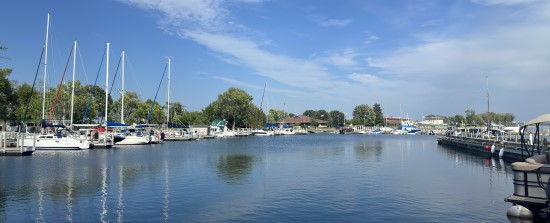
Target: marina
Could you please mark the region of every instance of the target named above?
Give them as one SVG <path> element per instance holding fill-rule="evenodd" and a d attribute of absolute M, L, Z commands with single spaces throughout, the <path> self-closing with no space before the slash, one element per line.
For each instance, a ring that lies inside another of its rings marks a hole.
<path fill-rule="evenodd" d="M 6 3 L 4 17 L 6 34 L 0 47 L 0 222 L 509 222 L 550 222 L 550 114 L 537 115 L 550 107 L 542 101 L 548 87 L 544 46 L 548 26 L 544 11 L 550 4 L 544 1 L 490 0 L 433 3 L 422 2 L 394 4 L 381 1 L 319 2 L 283 1 L 172 1 L 162 0 L 66 3 L 40 2 L 31 7 L 18 3 Z"/>
<path fill-rule="evenodd" d="M 505 213 L 510 205 L 502 200 L 512 193 L 512 173 L 509 162 L 496 158 L 489 158 L 462 151 L 452 147 L 438 145 L 435 137 L 426 135 L 358 134 L 308 134 L 276 137 L 236 137 L 180 142 L 167 142 L 142 146 L 117 146 L 109 150 L 39 151 L 26 158 L 0 157 L 0 187 L 5 197 L 0 202 L 0 221 L 9 222 L 41 221 L 46 222 L 134 222 L 138 221 L 155 222 L 225 222 L 229 221 L 260 222 L 300 222 L 309 221 L 332 222 L 355 222 L 362 221 L 383 222 L 394 221 L 417 222 L 507 222 Z"/>

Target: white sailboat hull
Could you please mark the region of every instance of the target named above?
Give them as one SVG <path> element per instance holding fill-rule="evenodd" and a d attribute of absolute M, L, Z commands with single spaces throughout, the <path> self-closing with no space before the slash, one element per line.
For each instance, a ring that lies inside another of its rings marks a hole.
<path fill-rule="evenodd" d="M 149 143 L 149 139 L 147 137 L 141 136 L 135 136 L 129 135 L 131 136 L 127 136 L 122 140 L 116 143 L 116 145 L 142 145 L 147 144 Z"/>
<path fill-rule="evenodd" d="M 77 139 L 68 137 L 58 138 L 53 137 L 51 138 L 40 138 L 43 137 L 51 137 L 51 135 L 44 136 L 39 136 L 36 138 L 35 149 L 38 150 L 70 150 L 89 149 L 90 145 L 86 139 Z M 32 147 L 34 142 L 34 138 L 24 138 L 22 144 L 23 146 L 28 147 Z"/>

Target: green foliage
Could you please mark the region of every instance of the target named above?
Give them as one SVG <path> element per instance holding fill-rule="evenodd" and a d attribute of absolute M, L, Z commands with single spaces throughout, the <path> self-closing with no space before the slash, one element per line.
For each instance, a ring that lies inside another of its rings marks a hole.
<path fill-rule="evenodd" d="M 245 124 L 246 126 L 250 126 L 254 128 L 259 128 L 265 125 L 266 123 L 267 116 L 266 115 L 260 108 L 255 106 L 251 106 L 250 115 L 245 120 Z"/>
<path fill-rule="evenodd" d="M 512 123 L 515 119 L 515 117 L 513 114 L 509 113 L 503 113 L 503 114 L 491 112 L 487 113 L 488 112 L 478 115 L 480 116 L 482 120 L 490 120 L 491 122 L 492 123 L 508 125 Z"/>
<path fill-rule="evenodd" d="M 337 110 L 334 110 L 329 112 L 330 119 L 329 122 L 329 126 L 333 127 L 337 127 L 344 123 L 345 115 L 344 113 Z"/>
<path fill-rule="evenodd" d="M 331 118 L 330 117 L 327 111 L 322 109 L 316 112 L 317 116 L 315 118 L 325 121 L 327 121 Z"/>
<path fill-rule="evenodd" d="M 272 123 L 278 122 L 282 121 L 282 119 L 289 117 L 288 113 L 282 110 L 270 109 L 269 114 L 268 121 Z"/>
<path fill-rule="evenodd" d="M 375 112 L 366 104 L 362 104 L 355 107 L 353 111 L 353 116 L 352 123 L 356 125 L 358 125 L 373 126 L 375 122 L 376 116 Z"/>
<path fill-rule="evenodd" d="M 373 111 L 375 114 L 374 125 L 379 126 L 385 125 L 384 124 L 384 119 L 382 109 L 380 104 L 376 103 L 373 106 Z"/>
<path fill-rule="evenodd" d="M 15 115 L 16 104 L 18 100 L 16 97 L 15 91 L 12 82 L 8 78 L 12 71 L 12 69 L 6 68 L 2 68 L 0 71 L 0 120 L 5 121 L 9 119 L 14 119 Z"/>
<path fill-rule="evenodd" d="M 316 118 L 317 116 L 317 112 L 313 110 L 307 110 L 303 112 L 303 115 L 313 118 Z"/>
<path fill-rule="evenodd" d="M 218 119 L 224 119 L 231 123 L 233 130 L 235 126 L 245 125 L 249 125 L 251 120 L 254 120 L 253 107 L 255 107 L 252 103 L 253 97 L 248 94 L 243 90 L 236 88 L 231 88 L 225 92 L 219 95 L 217 100 L 208 105 L 202 112 L 211 120 Z"/>
<path fill-rule="evenodd" d="M 515 119 L 514 115 L 510 113 L 495 113 L 493 112 L 480 114 L 476 114 L 475 109 L 469 109 L 465 111 L 465 116 L 460 115 L 458 114 L 454 116 L 450 116 L 445 118 L 445 123 L 450 124 L 455 124 L 460 126 L 463 125 L 473 125 L 482 126 L 487 125 L 487 121 L 489 120 L 488 114 L 490 117 L 490 122 L 492 123 L 505 125 L 509 125 L 513 123 Z"/>
<path fill-rule="evenodd" d="M 201 112 L 184 112 L 186 113 L 179 114 L 174 117 L 173 122 L 177 124 L 194 125 L 206 125 L 210 124 L 210 120 Z"/>

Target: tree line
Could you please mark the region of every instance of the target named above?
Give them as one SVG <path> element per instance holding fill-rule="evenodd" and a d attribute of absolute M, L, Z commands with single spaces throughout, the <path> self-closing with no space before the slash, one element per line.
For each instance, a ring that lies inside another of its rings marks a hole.
<path fill-rule="evenodd" d="M 510 113 L 503 113 L 487 112 L 480 114 L 476 114 L 476 111 L 473 109 L 467 109 L 464 115 L 457 114 L 453 116 L 449 116 L 444 118 L 444 122 L 448 124 L 459 126 L 471 125 L 478 126 L 483 126 L 487 125 L 489 121 L 493 124 L 508 125 L 513 124 L 515 119 L 515 115 Z"/>
<path fill-rule="evenodd" d="M 188 112 L 180 102 L 170 103 L 170 119 L 172 123 L 188 125 L 208 125 L 212 120 L 221 119 L 228 121 L 232 128 L 239 127 L 259 128 L 268 123 L 280 122 L 282 119 L 296 116 L 297 115 L 276 109 L 264 111 L 253 103 L 253 97 L 242 89 L 236 88 L 231 88 L 219 95 L 217 99 L 200 111 Z M 72 93 L 73 82 L 69 82 L 65 84 L 60 84 L 58 88 L 51 87 L 47 89 L 44 115 L 47 120 L 56 123 L 69 123 L 71 116 L 71 106 L 73 106 L 72 118 L 72 124 L 79 124 L 102 123 L 105 119 L 105 90 L 99 86 L 83 85 L 78 81 L 74 81 L 74 101 Z M 42 92 L 36 88 L 42 83 L 32 86 L 26 83 L 19 85 L 15 81 L 7 79 L 12 70 L 4 67 L 0 72 L 0 120 L 13 123 L 38 124 L 42 119 Z M 125 91 L 124 96 L 124 109 L 122 109 L 122 101 L 120 96 L 116 101 L 109 93 L 108 100 L 108 121 L 121 122 L 123 117 L 124 122 L 130 124 L 141 124 L 145 123 L 154 124 L 163 124 L 167 122 L 166 111 L 169 105 L 154 102 L 150 99 L 142 100 L 137 92 Z M 315 120 L 322 120 L 327 122 L 328 126 L 335 127 L 342 126 L 346 124 L 367 125 L 383 124 L 381 109 L 379 104 L 375 104 L 372 110 L 368 105 L 364 104 L 355 107 L 352 120 L 346 120 L 344 112 L 336 110 L 329 112 L 322 110 L 307 110 L 303 114 L 311 117 Z M 59 99 L 54 100 L 57 94 Z M 311 125 L 316 125 L 315 121 Z"/>

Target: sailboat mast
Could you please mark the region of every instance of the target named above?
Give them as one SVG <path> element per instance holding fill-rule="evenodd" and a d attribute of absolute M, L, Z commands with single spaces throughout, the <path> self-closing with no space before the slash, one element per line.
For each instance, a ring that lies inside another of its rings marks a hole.
<path fill-rule="evenodd" d="M 74 43 L 73 48 L 73 64 L 72 77 L 72 81 L 71 100 L 71 107 L 70 124 L 72 127 L 73 121 L 74 101 L 74 97 L 75 81 L 75 77 L 76 67 L 75 69 L 76 63 L 76 57 L 77 43 L 75 39 Z"/>
<path fill-rule="evenodd" d="M 169 56 L 168 61 L 168 85 L 167 106 L 167 125 L 170 121 L 170 91 L 171 69 L 171 59 Z"/>
<path fill-rule="evenodd" d="M 489 132 L 491 129 L 491 115 L 489 108 L 489 76 L 485 76 L 485 77 L 487 80 L 487 134 L 489 134 Z"/>
<path fill-rule="evenodd" d="M 270 123 L 269 122 L 269 109 L 268 102 L 267 87 L 267 82 L 265 83 L 265 87 L 266 103 L 266 124 Z"/>
<path fill-rule="evenodd" d="M 124 63 L 125 59 L 125 52 L 126 51 L 122 50 L 122 87 L 121 104 L 122 104 L 121 109 L 121 123 L 124 124 L 124 102 L 125 92 L 124 85 L 125 71 L 125 67 Z"/>
<path fill-rule="evenodd" d="M 45 49 L 44 66 L 44 70 L 43 87 L 42 114 L 42 119 L 45 119 L 45 111 L 46 91 L 46 81 L 47 69 L 47 65 L 48 45 L 49 28 L 50 24 L 50 13 L 48 13 L 47 18 L 46 36 L 45 41 Z"/>
<path fill-rule="evenodd" d="M 106 76 L 105 95 L 105 128 L 107 128 L 108 116 L 107 118 L 108 112 L 108 96 L 109 88 L 108 90 L 109 76 L 109 49 L 110 43 L 106 43 Z"/>

